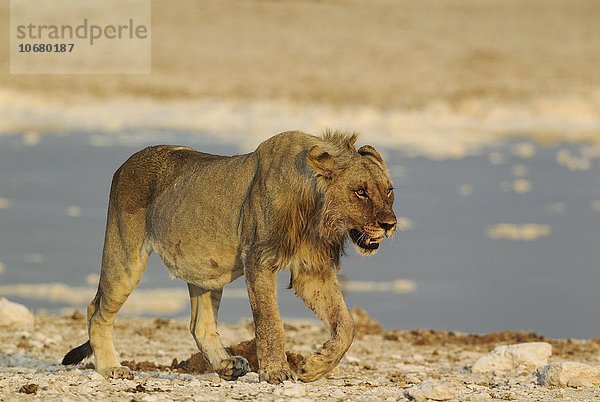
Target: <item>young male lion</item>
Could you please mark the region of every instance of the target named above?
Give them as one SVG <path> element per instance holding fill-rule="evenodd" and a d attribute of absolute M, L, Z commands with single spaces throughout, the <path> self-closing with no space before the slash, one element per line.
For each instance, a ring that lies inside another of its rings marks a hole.
<path fill-rule="evenodd" d="M 232 381 L 249 372 L 246 358 L 228 355 L 219 338 L 216 321 L 223 287 L 244 274 L 254 319 L 260 380 L 275 383 L 290 380 L 314 381 L 334 368 L 350 346 L 354 336 L 354 324 L 341 294 L 336 277 L 345 241 L 349 237 L 360 254 L 375 254 L 383 238 L 391 236 L 397 227 L 392 207 L 394 197 L 392 185 L 381 155 L 369 144 L 355 150 L 356 135 L 327 132 L 320 138 L 297 132 L 285 132 L 268 139 L 252 153 L 228 157 L 202 153 L 186 147 L 166 146 L 149 147 L 131 156 L 114 174 L 110 196 L 100 279 L 97 294 L 87 309 L 89 340 L 65 355 L 63 365 L 75 364 L 94 353 L 96 371 L 108 378 L 133 378 L 129 369 L 120 365 L 112 340 L 113 324 L 117 312 L 141 279 L 150 253 L 154 250 L 161 256 L 172 275 L 187 281 L 191 302 L 191 332 L 199 348 L 222 378 Z M 285 356 L 285 335 L 277 305 L 276 273 L 286 268 L 291 270 L 291 288 L 329 328 L 332 336 L 319 351 L 306 357 L 296 373 L 291 371 Z"/>

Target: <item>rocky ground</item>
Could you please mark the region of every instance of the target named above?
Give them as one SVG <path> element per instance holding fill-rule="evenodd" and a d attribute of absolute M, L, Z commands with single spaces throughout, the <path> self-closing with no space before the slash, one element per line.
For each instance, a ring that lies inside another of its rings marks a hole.
<path fill-rule="evenodd" d="M 209 371 L 200 355 L 189 358 L 197 349 L 184 321 L 140 318 L 119 319 L 116 326 L 116 344 L 124 363 L 134 369 L 135 380 L 105 380 L 94 372 L 90 362 L 71 368 L 66 368 L 58 364 L 66 351 L 86 340 L 85 321 L 80 313 L 62 317 L 35 315 L 35 325 L 26 329 L 3 329 L 0 333 L 0 401 L 29 400 L 122 400 L 143 401 L 166 400 L 239 400 L 253 399 L 268 400 L 427 400 L 564 400 L 591 401 L 600 399 L 600 339 L 582 340 L 551 340 L 532 333 L 506 332 L 478 335 L 428 330 L 384 330 L 363 311 L 355 310 L 354 315 L 358 325 L 357 339 L 337 368 L 325 378 L 313 383 L 287 383 L 277 386 L 258 382 L 258 375 L 253 372 L 234 382 L 223 381 Z M 328 337 L 323 327 L 310 322 L 286 322 L 288 358 L 293 364 Z M 252 367 L 256 364 L 252 349 L 252 332 L 252 322 L 243 322 L 233 325 L 224 325 L 219 328 L 225 344 L 233 346 L 235 353 L 247 355 Z M 578 365 L 558 363 L 563 361 L 583 363 Z M 502 345 L 522 344 L 526 345 L 495 348 Z"/>

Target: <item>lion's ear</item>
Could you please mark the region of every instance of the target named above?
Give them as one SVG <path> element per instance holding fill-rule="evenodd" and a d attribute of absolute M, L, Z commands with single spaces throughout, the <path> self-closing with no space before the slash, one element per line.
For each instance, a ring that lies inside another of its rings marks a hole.
<path fill-rule="evenodd" d="M 331 178 L 335 167 L 335 162 L 333 156 L 327 152 L 321 149 L 318 145 L 314 145 L 309 152 L 308 157 L 308 163 L 315 172 L 319 175 L 327 178 Z"/>
<path fill-rule="evenodd" d="M 358 149 L 358 153 L 363 156 L 373 157 L 379 164 L 384 165 L 384 163 L 383 159 L 379 153 L 372 146 L 368 145 L 364 145 Z"/>

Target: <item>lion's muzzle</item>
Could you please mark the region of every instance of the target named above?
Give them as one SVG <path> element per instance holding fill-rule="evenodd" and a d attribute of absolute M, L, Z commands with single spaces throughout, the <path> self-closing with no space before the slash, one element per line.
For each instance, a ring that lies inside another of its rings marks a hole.
<path fill-rule="evenodd" d="M 397 226 L 397 220 L 395 214 L 392 212 L 386 212 L 379 214 L 377 223 L 380 228 L 383 229 L 385 237 L 389 238 L 395 233 Z"/>

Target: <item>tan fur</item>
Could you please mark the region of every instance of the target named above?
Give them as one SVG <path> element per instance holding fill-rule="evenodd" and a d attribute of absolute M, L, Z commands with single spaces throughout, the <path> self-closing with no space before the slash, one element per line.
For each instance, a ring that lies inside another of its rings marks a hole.
<path fill-rule="evenodd" d="M 88 308 L 88 329 L 97 371 L 106 377 L 131 377 L 129 370 L 120 366 L 112 339 L 113 322 L 119 309 L 139 282 L 151 251 L 157 251 L 172 275 L 188 282 L 192 309 L 190 330 L 199 347 L 222 378 L 235 379 L 249 371 L 248 362 L 242 357 L 228 355 L 219 339 L 216 322 L 223 287 L 244 274 L 255 324 L 260 379 L 273 383 L 299 378 L 304 381 L 314 381 L 330 371 L 341 359 L 352 342 L 354 326 L 341 294 L 336 276 L 345 242 L 349 236 L 359 252 L 366 255 L 374 254 L 384 236 L 391 236 L 396 228 L 396 219 L 392 210 L 393 194 L 387 170 L 381 156 L 370 145 L 355 149 L 356 135 L 328 131 L 320 138 L 297 132 L 287 132 L 275 136 L 261 144 L 254 153 L 229 157 L 205 154 L 183 147 L 163 146 L 149 147 L 133 155 L 115 173 L 111 189 L 101 274 L 98 292 Z M 287 268 L 291 269 L 291 286 L 297 294 L 329 328 L 331 337 L 318 352 L 306 357 L 297 374 L 290 370 L 285 355 L 285 336 L 277 305 L 276 273 Z M 84 345 L 73 350 L 65 361 L 79 361 L 87 349 Z"/>

